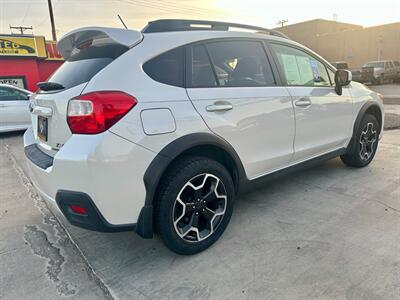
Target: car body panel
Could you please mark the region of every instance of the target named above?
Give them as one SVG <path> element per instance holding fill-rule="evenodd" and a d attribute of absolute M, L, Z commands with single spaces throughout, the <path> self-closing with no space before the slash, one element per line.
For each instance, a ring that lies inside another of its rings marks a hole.
<path fill-rule="evenodd" d="M 353 109 L 352 98 L 348 88 L 343 88 L 343 95 L 338 96 L 333 87 L 287 87 L 293 98 L 296 120 L 296 136 L 294 144 L 294 149 L 295 153 L 293 157 L 292 162 L 302 161 L 309 158 L 343 147 L 348 139 L 351 135 L 353 114 Z M 304 98 L 310 99 L 311 105 L 306 107 L 295 106 L 295 102 Z"/>
<path fill-rule="evenodd" d="M 144 202 L 146 192 L 142 177 L 136 175 L 139 173 L 143 175 L 156 154 L 149 150 L 128 141 L 110 132 L 105 132 L 101 134 L 88 136 L 80 135 L 73 135 L 55 155 L 53 165 L 45 170 L 40 168 L 28 160 L 28 164 L 32 181 L 46 200 L 54 205 L 57 190 L 68 190 L 84 192 L 94 199 L 97 207 L 108 222 L 115 225 L 131 223 L 136 222 Z M 24 147 L 36 142 L 32 128 L 28 128 L 24 135 Z"/>
<path fill-rule="evenodd" d="M 282 87 L 258 87 L 236 88 L 223 87 L 225 88 L 188 88 L 188 94 L 195 107 L 212 131 L 226 140 L 237 152 L 243 163 L 247 176 L 251 179 L 288 165 L 293 155 L 293 145 L 295 130 L 294 114 L 291 97 L 286 88 Z M 207 106 L 213 105 L 221 101 L 231 104 L 234 109 L 224 112 L 207 112 Z"/>
<path fill-rule="evenodd" d="M 71 88 L 55 93 L 41 93 L 32 95 L 31 100 L 31 109 L 34 110 L 31 116 L 32 127 L 36 141 L 40 148 L 49 155 L 54 156 L 57 152 L 72 135 L 67 122 L 67 109 L 69 100 L 81 94 L 82 91 L 86 84 L 84 83 Z M 47 142 L 38 136 L 38 116 L 45 117 L 48 123 L 48 137 Z"/>
<path fill-rule="evenodd" d="M 16 99 L 2 100 L 0 98 L 0 132 L 5 132 L 21 130 L 27 129 L 30 125 L 29 99 L 20 100 Z M 17 91 L 23 93 L 29 97 L 32 93 L 29 91 L 12 86 L 13 85 L 0 84 L 0 88 L 5 88 Z"/>

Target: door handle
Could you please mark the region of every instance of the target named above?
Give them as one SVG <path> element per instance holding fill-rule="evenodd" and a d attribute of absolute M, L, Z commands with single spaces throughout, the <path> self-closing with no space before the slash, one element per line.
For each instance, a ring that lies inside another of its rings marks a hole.
<path fill-rule="evenodd" d="M 228 102 L 216 102 L 212 105 L 210 105 L 206 107 L 206 111 L 211 112 L 219 112 L 231 110 L 233 109 L 233 105 Z"/>
<path fill-rule="evenodd" d="M 295 105 L 299 107 L 307 107 L 311 105 L 312 104 L 310 99 L 307 97 L 303 97 L 305 98 L 300 98 L 299 100 L 295 101 Z"/>

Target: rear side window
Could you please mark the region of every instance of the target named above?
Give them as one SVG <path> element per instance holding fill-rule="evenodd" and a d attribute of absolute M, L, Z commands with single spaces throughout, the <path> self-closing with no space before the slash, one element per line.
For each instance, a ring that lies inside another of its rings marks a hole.
<path fill-rule="evenodd" d="M 394 61 L 394 66 L 399 67 L 400 66 L 400 62 L 398 61 Z"/>
<path fill-rule="evenodd" d="M 217 83 L 219 86 L 238 87 L 265 86 L 275 85 L 274 77 L 267 57 L 261 42 L 255 41 L 223 41 L 219 42 L 213 42 L 206 45 L 208 51 L 217 77 Z"/>
<path fill-rule="evenodd" d="M 152 59 L 144 64 L 143 68 L 147 75 L 156 81 L 169 85 L 180 87 L 184 87 L 184 47 L 180 47 L 164 53 Z"/>
<path fill-rule="evenodd" d="M 101 46 L 92 46 L 82 50 L 78 53 L 72 56 L 47 80 L 50 82 L 61 84 L 66 89 L 76 86 L 82 83 L 87 82 L 96 74 L 128 49 L 127 47 L 119 45 L 105 45 Z"/>

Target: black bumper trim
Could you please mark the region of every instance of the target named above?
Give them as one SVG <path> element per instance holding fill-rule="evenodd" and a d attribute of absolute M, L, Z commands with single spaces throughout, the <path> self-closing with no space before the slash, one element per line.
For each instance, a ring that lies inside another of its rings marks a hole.
<path fill-rule="evenodd" d="M 32 144 L 30 145 L 25 147 L 24 150 L 26 157 L 33 163 L 37 166 L 43 169 L 47 169 L 49 167 L 53 165 L 53 158 L 42 151 L 40 149 L 37 145 L 38 144 Z"/>
<path fill-rule="evenodd" d="M 136 231 L 136 224 L 113 225 L 107 222 L 96 206 L 91 198 L 87 194 L 80 192 L 69 191 L 63 190 L 59 190 L 56 195 L 56 201 L 59 207 L 63 214 L 72 225 L 86 229 L 94 231 L 105 232 L 109 232 Z M 68 205 L 78 205 L 87 209 L 87 215 L 79 215 L 73 212 L 69 209 Z"/>

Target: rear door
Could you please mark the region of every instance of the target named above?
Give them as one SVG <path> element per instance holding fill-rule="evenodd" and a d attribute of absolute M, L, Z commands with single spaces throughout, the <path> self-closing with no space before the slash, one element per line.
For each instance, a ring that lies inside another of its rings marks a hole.
<path fill-rule="evenodd" d="M 28 94 L 16 89 L 9 87 L 0 86 L 0 128 L 4 130 L 8 129 L 12 129 L 25 128 L 29 126 L 30 122 L 29 108 L 28 107 L 29 102 L 29 98 Z"/>
<path fill-rule="evenodd" d="M 188 95 L 196 109 L 203 118 L 210 129 L 233 146 L 241 159 L 249 180 L 286 166 L 289 162 L 293 154 L 293 145 L 295 125 L 293 109 L 290 96 L 285 87 L 279 87 L 262 42 L 258 40 L 215 40 L 188 47 L 187 54 L 188 69 L 186 82 Z"/>
<path fill-rule="evenodd" d="M 350 87 L 343 87 L 343 95 L 339 96 L 335 91 L 334 84 L 334 73 L 324 62 L 314 55 L 306 50 L 298 47 L 282 43 L 271 43 L 271 48 L 281 72 L 281 76 L 285 78 L 288 89 L 292 97 L 295 111 L 296 121 L 296 136 L 294 146 L 295 153 L 292 162 L 293 163 L 309 159 L 337 149 L 343 147 L 348 138 L 351 136 L 353 112 L 353 105 L 350 91 Z"/>

